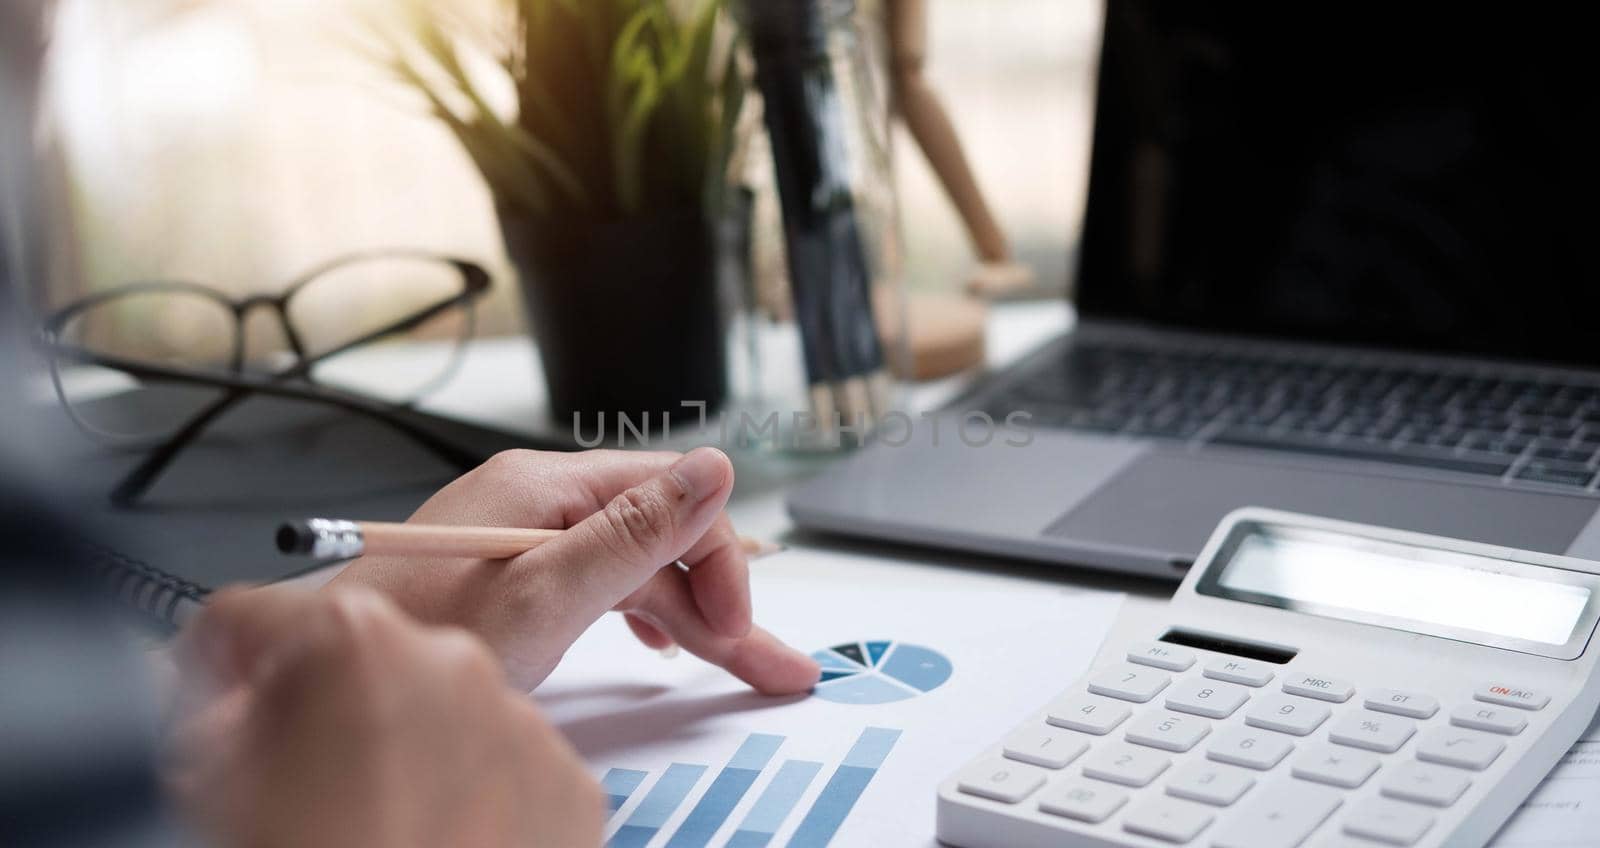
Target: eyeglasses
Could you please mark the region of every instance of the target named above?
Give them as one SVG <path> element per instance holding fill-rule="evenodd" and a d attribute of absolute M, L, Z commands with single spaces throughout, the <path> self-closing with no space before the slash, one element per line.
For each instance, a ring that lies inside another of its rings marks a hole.
<path fill-rule="evenodd" d="M 282 294 L 236 299 L 214 288 L 189 282 L 136 283 L 87 297 L 51 315 L 42 326 L 53 385 L 70 418 L 83 430 L 99 438 L 150 449 L 149 455 L 114 487 L 110 498 L 124 506 L 137 501 L 181 452 L 228 410 L 255 395 L 323 404 L 378 420 L 465 471 L 484 459 L 420 429 L 400 414 L 453 376 L 476 326 L 473 304 L 490 288 L 488 271 L 469 261 L 418 252 L 393 251 L 349 255 L 322 265 L 292 282 Z M 107 393 L 128 385 L 132 383 L 163 385 L 160 403 L 108 402 Z M 251 322 L 261 309 L 277 320 L 264 329 Z M 273 347 L 263 329 L 275 330 L 282 344 Z"/>

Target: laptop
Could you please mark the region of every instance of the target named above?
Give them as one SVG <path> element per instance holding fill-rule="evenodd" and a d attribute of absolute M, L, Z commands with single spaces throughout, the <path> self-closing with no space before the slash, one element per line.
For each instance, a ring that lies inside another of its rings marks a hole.
<path fill-rule="evenodd" d="M 1294 4 L 1203 4 L 1111 0 L 1104 25 L 1089 185 L 1074 292 L 1078 320 L 1071 332 L 980 383 L 934 418 L 896 429 L 792 492 L 787 505 L 801 527 L 1179 580 L 1220 518 L 1238 506 L 1261 506 L 1600 560 L 1600 278 L 1597 245 L 1594 63 L 1577 27 L 1535 15 L 1456 5 L 1447 12 L 1361 4 L 1309 12 Z M 984 434 L 980 415 L 1025 426 Z"/>

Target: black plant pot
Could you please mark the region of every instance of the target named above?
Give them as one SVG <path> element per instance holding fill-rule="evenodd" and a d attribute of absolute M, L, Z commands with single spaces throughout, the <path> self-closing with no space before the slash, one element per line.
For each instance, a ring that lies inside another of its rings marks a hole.
<path fill-rule="evenodd" d="M 719 308 L 714 228 L 703 215 L 673 214 L 641 217 L 589 227 L 550 226 L 549 222 L 502 218 L 501 227 L 508 253 L 518 272 L 529 323 L 541 355 L 553 417 L 562 426 L 572 425 L 578 415 L 587 436 L 604 420 L 608 433 L 616 433 L 618 415 L 625 415 L 637 426 L 659 432 L 667 415 L 676 425 L 697 422 L 699 413 L 684 402 L 704 402 L 708 411 L 718 409 L 725 398 L 727 374 L 724 324 Z"/>

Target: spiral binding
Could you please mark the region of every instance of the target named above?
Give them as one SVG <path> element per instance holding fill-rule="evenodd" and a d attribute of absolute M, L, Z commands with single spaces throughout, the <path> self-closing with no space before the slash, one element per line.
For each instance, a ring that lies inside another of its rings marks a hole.
<path fill-rule="evenodd" d="M 178 617 L 181 609 L 186 603 L 199 604 L 211 593 L 211 589 L 183 579 L 136 559 L 103 547 L 89 546 L 87 550 L 87 563 L 93 576 L 117 601 L 149 617 L 164 630 L 173 632 L 181 623 Z"/>

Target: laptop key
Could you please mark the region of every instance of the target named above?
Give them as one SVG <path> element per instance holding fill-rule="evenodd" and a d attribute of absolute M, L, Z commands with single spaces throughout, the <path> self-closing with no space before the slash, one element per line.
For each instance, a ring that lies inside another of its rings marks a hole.
<path fill-rule="evenodd" d="M 1230 429 L 1215 435 L 1208 443 L 1230 446 L 1285 451 L 1339 458 L 1393 463 L 1486 476 L 1501 476 L 1511 468 L 1511 459 L 1504 457 L 1476 457 L 1456 455 L 1452 453 L 1405 450 L 1387 450 L 1380 447 L 1364 447 L 1359 444 L 1341 443 L 1286 441 L 1249 435 Z"/>
<path fill-rule="evenodd" d="M 1578 488 L 1587 488 L 1594 479 L 1596 473 L 1584 467 L 1541 459 L 1536 459 L 1531 461 L 1516 474 L 1517 479 L 1548 484 Z"/>

